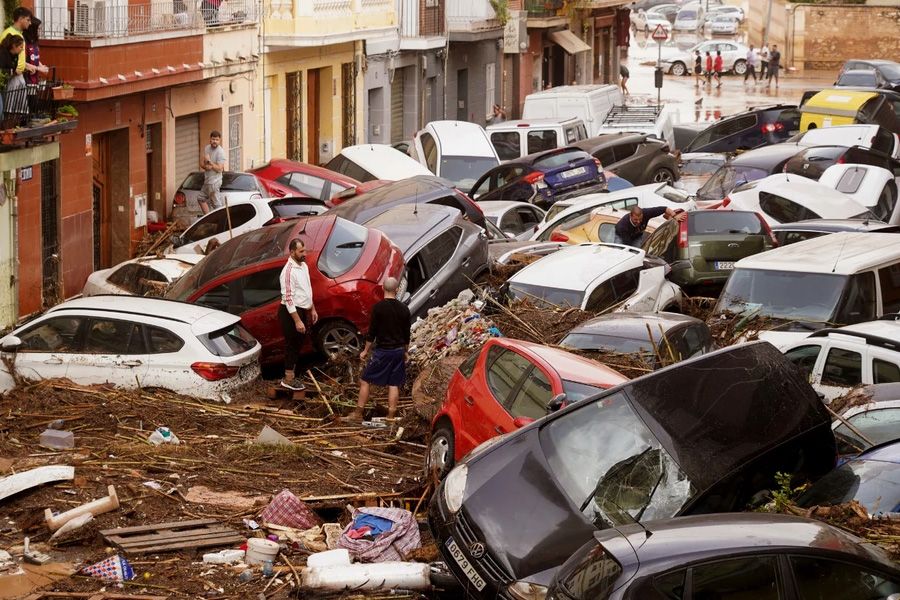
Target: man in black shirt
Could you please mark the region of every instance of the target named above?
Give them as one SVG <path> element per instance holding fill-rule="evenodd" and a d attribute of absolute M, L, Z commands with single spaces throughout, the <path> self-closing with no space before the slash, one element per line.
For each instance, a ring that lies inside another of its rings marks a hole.
<path fill-rule="evenodd" d="M 408 307 L 395 298 L 399 285 L 398 280 L 388 277 L 383 284 L 385 298 L 374 305 L 372 312 L 366 344 L 360 356 L 364 361 L 374 345 L 374 351 L 361 376 L 357 408 L 347 416 L 348 420 L 362 421 L 363 411 L 368 400 L 370 385 L 388 386 L 388 418 L 395 418 L 399 396 L 399 390 L 406 380 L 405 364 L 407 348 L 410 342 L 411 316 Z"/>
<path fill-rule="evenodd" d="M 668 218 L 674 218 L 679 221 L 683 221 L 687 215 L 682 211 L 676 213 L 673 209 L 664 207 L 654 207 L 643 209 L 636 205 L 631 208 L 629 213 L 621 218 L 615 227 L 615 243 L 640 248 L 644 242 L 646 228 L 649 220 L 662 215 Z"/>

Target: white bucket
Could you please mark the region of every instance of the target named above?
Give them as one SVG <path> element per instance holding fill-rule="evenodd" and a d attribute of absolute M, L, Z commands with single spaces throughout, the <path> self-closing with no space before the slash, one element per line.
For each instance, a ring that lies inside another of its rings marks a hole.
<path fill-rule="evenodd" d="M 259 538 L 251 538 L 247 540 L 247 548 L 245 562 L 249 565 L 253 565 L 262 564 L 266 561 L 271 561 L 274 563 L 280 548 L 279 544 L 270 540 Z"/>

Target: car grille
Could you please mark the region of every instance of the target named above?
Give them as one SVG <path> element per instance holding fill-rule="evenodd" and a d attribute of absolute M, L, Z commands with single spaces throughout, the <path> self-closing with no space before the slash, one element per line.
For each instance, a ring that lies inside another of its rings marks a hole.
<path fill-rule="evenodd" d="M 461 548 L 464 549 L 473 565 L 477 565 L 484 574 L 498 584 L 504 584 L 512 582 L 512 577 L 500 563 L 494 559 L 488 550 L 480 559 L 472 558 L 468 549 L 471 544 L 475 542 L 481 541 L 476 534 L 474 529 L 468 521 L 464 510 L 461 509 L 456 516 L 454 533 Z"/>

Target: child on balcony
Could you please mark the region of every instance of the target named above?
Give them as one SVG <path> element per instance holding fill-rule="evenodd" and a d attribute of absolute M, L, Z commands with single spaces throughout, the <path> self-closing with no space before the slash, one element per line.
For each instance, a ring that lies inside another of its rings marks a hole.
<path fill-rule="evenodd" d="M 26 55 L 26 63 L 34 67 L 35 71 L 26 71 L 24 75 L 26 83 L 34 85 L 39 83 L 41 74 L 45 74 L 49 72 L 49 68 L 40 62 L 39 33 L 39 29 L 41 22 L 38 18 L 32 17 L 30 26 L 24 30 L 23 35 L 26 45 L 25 49 Z"/>

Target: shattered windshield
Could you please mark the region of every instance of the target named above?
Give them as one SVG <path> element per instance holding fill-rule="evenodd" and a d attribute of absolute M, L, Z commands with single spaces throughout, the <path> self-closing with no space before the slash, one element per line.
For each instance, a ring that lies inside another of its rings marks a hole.
<path fill-rule="evenodd" d="M 767 177 L 769 174 L 766 170 L 752 167 L 729 165 L 722 165 L 697 192 L 697 197 L 702 200 L 709 201 L 722 200 L 736 188 L 744 184 Z"/>
<path fill-rule="evenodd" d="M 600 529 L 632 523 L 636 520 L 668 518 L 674 516 L 694 493 L 693 487 L 679 466 L 635 413 L 621 392 L 590 403 L 547 424 L 541 431 L 541 444 L 552 472 L 568 497 L 594 526 Z"/>
<path fill-rule="evenodd" d="M 728 280 L 715 309 L 715 313 L 728 312 L 739 313 L 758 310 L 761 315 L 773 318 L 826 323 L 836 320 L 835 312 L 847 282 L 847 277 L 843 275 L 752 269 L 735 269 Z"/>

